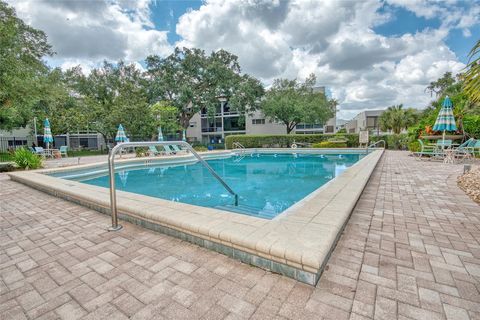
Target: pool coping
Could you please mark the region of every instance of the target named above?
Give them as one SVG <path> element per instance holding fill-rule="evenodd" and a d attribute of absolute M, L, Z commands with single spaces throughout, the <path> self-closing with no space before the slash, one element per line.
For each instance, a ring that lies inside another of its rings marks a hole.
<path fill-rule="evenodd" d="M 383 149 L 373 149 L 370 153 L 328 183 L 324 185 L 272 220 L 268 220 L 211 208 L 196 206 L 117 190 L 117 203 L 120 219 L 194 243 L 247 263 L 282 274 L 311 285 L 315 285 L 348 220 L 353 209 L 364 188 L 383 153 Z M 7 173 L 12 179 L 37 189 L 96 210 L 106 214 L 110 212 L 109 189 L 45 175 L 44 173 L 73 170 L 98 166 L 97 163 L 71 167 Z M 171 157 L 160 157 L 162 161 L 174 163 L 180 160 L 188 161 L 191 155 Z M 257 148 L 250 151 L 259 152 L 292 152 L 292 149 L 265 149 Z M 360 149 L 348 149 L 336 150 L 330 149 L 324 153 L 348 153 L 358 151 Z M 214 157 L 231 154 L 231 150 L 207 154 Z M 140 159 L 129 159 L 116 162 L 122 164 L 138 161 Z M 141 161 L 157 161 L 158 157 L 142 159 Z M 309 151 L 296 149 L 300 153 Z"/>

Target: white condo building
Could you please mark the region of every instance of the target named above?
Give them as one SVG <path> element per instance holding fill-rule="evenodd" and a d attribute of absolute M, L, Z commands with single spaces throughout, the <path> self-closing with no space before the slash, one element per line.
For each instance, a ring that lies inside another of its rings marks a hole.
<path fill-rule="evenodd" d="M 240 113 L 230 110 L 227 100 L 219 103 L 214 115 L 209 115 L 205 109 L 194 115 L 190 121 L 190 126 L 187 131 L 187 137 L 189 141 L 197 141 L 203 143 L 222 143 L 226 136 L 240 134 L 286 134 L 286 125 L 276 122 L 264 116 L 261 111 L 256 111 L 250 114 L 245 114 L 243 117 Z M 297 125 L 293 133 L 300 134 L 329 133 L 336 133 L 336 115 L 323 124 L 312 124 L 302 123 Z M 325 93 L 325 87 L 316 87 L 315 91 Z"/>

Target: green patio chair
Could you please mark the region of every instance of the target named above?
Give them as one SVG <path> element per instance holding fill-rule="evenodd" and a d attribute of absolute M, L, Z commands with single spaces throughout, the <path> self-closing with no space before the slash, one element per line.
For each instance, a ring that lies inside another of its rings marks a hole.
<path fill-rule="evenodd" d="M 160 153 L 156 147 L 157 146 L 149 146 L 149 153 L 152 157 L 152 155 L 155 156 L 159 155 Z"/>
<path fill-rule="evenodd" d="M 469 159 L 473 159 L 475 156 L 474 151 L 474 147 L 477 141 L 476 139 L 471 138 L 466 141 L 454 149 L 454 156 L 458 158 L 462 158 L 464 160 Z"/>
<path fill-rule="evenodd" d="M 61 146 L 59 150 L 60 152 L 60 154 L 63 158 L 63 156 L 68 157 L 68 146 Z"/>
<path fill-rule="evenodd" d="M 476 154 L 476 150 L 478 150 L 478 155 L 480 158 L 480 140 L 477 140 L 473 146 L 471 147 L 472 151 L 473 158 Z"/>
<path fill-rule="evenodd" d="M 171 146 L 169 145 L 164 145 L 163 147 L 164 149 L 166 154 L 168 155 L 172 155 L 176 154 L 175 150 L 171 149 Z"/>
<path fill-rule="evenodd" d="M 437 139 L 436 146 L 437 148 L 446 149 L 444 148 L 449 148 L 453 145 L 452 144 L 453 141 L 449 139 L 443 140 L 444 139 L 439 139 L 438 141 Z"/>
<path fill-rule="evenodd" d="M 438 158 L 443 158 L 444 154 L 443 150 L 442 149 L 438 150 L 437 146 L 427 145 L 420 139 L 418 139 L 418 143 L 419 142 L 421 147 L 421 151 L 417 152 L 413 152 L 413 154 L 416 158 L 421 160 L 425 157 L 429 159 Z"/>
<path fill-rule="evenodd" d="M 171 145 L 171 146 L 176 153 L 188 153 L 188 150 L 183 149 L 177 145 L 173 144 L 175 145 Z"/>

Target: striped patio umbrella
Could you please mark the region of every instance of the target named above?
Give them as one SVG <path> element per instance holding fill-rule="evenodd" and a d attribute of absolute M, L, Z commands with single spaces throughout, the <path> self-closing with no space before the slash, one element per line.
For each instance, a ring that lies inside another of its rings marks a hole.
<path fill-rule="evenodd" d="M 164 139 L 161 127 L 159 127 L 158 130 L 158 137 L 157 141 L 164 141 Z"/>
<path fill-rule="evenodd" d="M 182 141 L 186 142 L 187 141 L 186 138 L 186 131 L 184 128 L 183 132 Z"/>
<path fill-rule="evenodd" d="M 456 131 L 457 127 L 453 113 L 453 106 L 452 102 L 447 95 L 444 100 L 441 108 L 433 128 L 434 131 L 443 131 L 443 142 L 445 139 L 445 131 Z"/>
<path fill-rule="evenodd" d="M 49 148 L 49 144 L 53 142 L 53 137 L 51 131 L 50 124 L 48 118 L 46 118 L 44 122 L 44 129 L 43 142 L 46 143 L 47 150 Z"/>
<path fill-rule="evenodd" d="M 128 138 L 127 138 L 123 127 L 121 123 L 118 128 L 117 133 L 115 139 L 116 142 L 127 142 L 128 140 Z"/>

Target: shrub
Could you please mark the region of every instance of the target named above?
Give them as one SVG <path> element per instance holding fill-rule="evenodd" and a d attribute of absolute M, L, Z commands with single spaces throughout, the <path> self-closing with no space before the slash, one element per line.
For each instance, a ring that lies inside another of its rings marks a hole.
<path fill-rule="evenodd" d="M 201 152 L 208 151 L 208 148 L 202 145 L 198 145 L 193 147 L 195 151 Z"/>
<path fill-rule="evenodd" d="M 408 144 L 408 150 L 412 152 L 417 152 L 421 151 L 421 146 L 419 142 L 417 141 L 413 141 Z"/>
<path fill-rule="evenodd" d="M 370 144 L 371 144 L 380 140 L 384 140 L 386 143 L 386 149 L 397 150 L 407 150 L 409 141 L 412 141 L 409 139 L 411 139 L 408 134 L 387 134 L 389 135 L 370 136 Z"/>
<path fill-rule="evenodd" d="M 347 147 L 347 146 L 346 142 L 334 141 L 324 141 L 322 142 L 316 143 L 311 146 L 314 148 L 343 148 Z"/>
<path fill-rule="evenodd" d="M 31 169 L 37 169 L 42 167 L 42 159 L 40 156 L 33 153 L 29 150 L 25 148 L 20 148 L 15 151 L 14 156 L 14 161 L 16 165 L 20 168 L 28 170 Z"/>
<path fill-rule="evenodd" d="M 335 141 L 346 141 L 346 145 L 349 147 L 358 147 L 358 134 L 287 134 L 281 135 L 231 135 L 225 138 L 227 149 L 231 149 L 234 142 L 239 142 L 246 148 L 259 148 L 266 147 L 264 148 L 281 147 L 289 147 L 294 141 L 298 144 L 314 144 L 331 139 Z"/>
<path fill-rule="evenodd" d="M 471 137 L 478 139 L 480 139 L 480 115 L 465 115 L 463 119 L 463 123 L 464 131 Z"/>
<path fill-rule="evenodd" d="M 148 149 L 144 147 L 138 147 L 136 148 L 135 149 L 136 157 L 143 157 L 148 155 Z"/>

